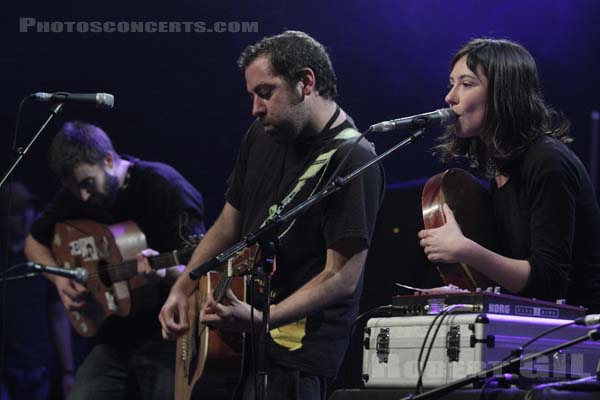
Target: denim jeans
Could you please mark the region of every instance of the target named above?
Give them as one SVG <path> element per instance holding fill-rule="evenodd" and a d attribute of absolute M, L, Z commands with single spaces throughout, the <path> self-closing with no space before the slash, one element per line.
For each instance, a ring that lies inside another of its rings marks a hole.
<path fill-rule="evenodd" d="M 271 362 L 269 366 L 268 377 L 267 400 L 326 400 L 327 386 L 329 378 L 307 374 L 298 370 L 282 366 L 275 363 Z M 234 398 L 237 400 L 255 400 L 255 373 L 249 373 L 243 378 L 238 387 L 237 392 Z M 256 381 L 257 385 L 262 384 L 257 376 Z"/>
<path fill-rule="evenodd" d="M 174 380 L 175 342 L 160 340 L 149 340 L 130 348 L 117 347 L 105 344 L 96 345 L 86 358 L 76 373 L 74 385 L 67 400 L 128 400 L 132 399 L 155 400 L 173 399 Z"/>

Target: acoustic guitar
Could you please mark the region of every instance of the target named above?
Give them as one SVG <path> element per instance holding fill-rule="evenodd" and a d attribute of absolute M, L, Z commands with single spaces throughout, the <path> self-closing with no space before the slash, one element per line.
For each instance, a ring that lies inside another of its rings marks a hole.
<path fill-rule="evenodd" d="M 86 286 L 91 294 L 83 310 L 67 312 L 67 315 L 74 329 L 83 337 L 91 337 L 95 335 L 105 320 L 112 315 L 127 316 L 134 312 L 156 305 L 159 300 L 157 289 L 155 284 L 142 275 L 138 275 L 136 255 L 147 247 L 145 235 L 133 221 L 108 226 L 89 220 L 72 220 L 56 224 L 52 247 L 53 254 L 60 267 L 71 269 L 82 267 L 88 271 Z M 195 246 L 147 257 L 151 267 L 156 270 L 187 263 L 193 253 Z"/>
<path fill-rule="evenodd" d="M 231 287 L 234 294 L 242 301 L 246 301 L 246 290 L 244 280 L 242 276 L 252 269 L 260 257 L 259 248 L 257 244 L 245 249 L 227 261 L 226 265 L 222 266 L 223 272 L 209 272 L 200 279 L 199 288 L 189 299 L 188 320 L 191 326 L 186 333 L 177 340 L 177 345 L 175 369 L 175 400 L 190 400 L 195 392 L 201 393 L 201 386 L 208 387 L 202 383 L 218 381 L 222 385 L 229 380 L 234 382 L 239 376 L 241 367 L 242 355 L 243 334 L 210 328 L 200 322 L 200 311 L 206 302 L 208 293 L 212 291 L 215 301 L 227 304 L 225 296 L 227 289 Z"/>
<path fill-rule="evenodd" d="M 458 168 L 453 168 L 431 177 L 424 186 L 422 198 L 422 210 L 424 225 L 427 230 L 439 227 L 445 224 L 446 220 L 443 210 L 443 204 L 447 203 L 452 210 L 463 234 L 488 249 L 496 252 L 497 246 L 497 233 L 494 221 L 490 194 L 482 184 L 477 179 L 467 172 Z M 455 285 L 460 288 L 474 291 L 478 288 L 484 289 L 498 285 L 493 281 L 473 268 L 463 263 L 448 264 L 437 263 L 436 267 L 446 285 Z"/>

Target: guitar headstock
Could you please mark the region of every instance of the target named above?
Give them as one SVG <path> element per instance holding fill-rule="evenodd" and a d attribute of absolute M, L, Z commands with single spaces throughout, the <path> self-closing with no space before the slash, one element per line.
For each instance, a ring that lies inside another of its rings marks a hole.
<path fill-rule="evenodd" d="M 179 261 L 183 264 L 187 264 L 196 248 L 205 235 L 203 234 L 194 234 L 188 236 L 184 241 L 183 247 L 182 247 L 174 252 L 178 252 L 178 257 L 180 257 Z"/>

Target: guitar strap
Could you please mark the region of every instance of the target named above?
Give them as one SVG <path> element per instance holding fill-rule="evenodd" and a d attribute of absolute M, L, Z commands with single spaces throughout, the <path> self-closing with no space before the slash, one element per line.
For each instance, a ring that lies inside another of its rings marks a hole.
<path fill-rule="evenodd" d="M 358 137 L 361 134 L 352 128 L 346 128 L 336 135 L 308 167 L 298 179 L 292 190 L 280 202 L 269 207 L 268 216 L 261 225 L 261 227 L 276 217 L 280 216 L 286 209 L 292 208 L 307 199 L 315 193 L 322 181 L 328 166 L 333 156 L 337 151 L 347 140 Z M 288 232 L 295 223 L 295 218 L 290 224 L 279 236 L 280 239 Z M 298 198 L 297 195 L 304 190 L 309 190 L 307 194 Z"/>
<path fill-rule="evenodd" d="M 321 152 L 299 177 L 294 186 L 287 196 L 284 197 L 282 201 L 269 207 L 269 211 L 268 216 L 261 226 L 263 226 L 274 218 L 280 215 L 286 210 L 294 207 L 311 196 L 316 192 L 324 178 L 327 168 L 332 158 L 342 145 L 351 139 L 358 137 L 361 134 L 353 128 L 346 128 L 339 133 L 321 149 Z M 290 351 L 299 350 L 302 346 L 302 339 L 305 335 L 306 318 L 278 328 L 272 329 L 270 332 L 271 337 L 277 344 L 286 348 Z M 295 223 L 296 218 L 278 235 L 279 240 L 288 233 Z M 339 107 L 330 121 L 331 123 L 336 119 L 339 112 Z M 330 124 L 323 130 L 326 131 Z M 297 196 L 302 192 L 303 196 Z"/>

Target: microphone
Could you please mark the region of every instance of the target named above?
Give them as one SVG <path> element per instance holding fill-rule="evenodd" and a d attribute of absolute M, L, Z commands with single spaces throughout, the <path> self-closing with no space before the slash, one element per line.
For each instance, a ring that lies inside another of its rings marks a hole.
<path fill-rule="evenodd" d="M 453 110 L 448 108 L 444 109 L 439 109 L 435 111 L 397 119 L 378 123 L 371 126 L 370 130 L 374 132 L 383 132 L 401 129 L 418 129 L 433 126 L 446 126 L 453 123 L 457 117 Z"/>
<path fill-rule="evenodd" d="M 112 94 L 104 93 L 86 93 L 82 94 L 63 92 L 50 93 L 38 92 L 31 95 L 30 97 L 37 101 L 46 102 L 74 103 L 89 104 L 95 104 L 98 109 L 111 109 L 114 105 L 114 97 Z"/>
<path fill-rule="evenodd" d="M 88 272 L 86 269 L 79 267 L 74 269 L 70 269 L 62 268 L 58 267 L 48 266 L 41 264 L 30 262 L 25 263 L 31 271 L 41 273 L 47 273 L 65 277 L 76 281 L 83 284 L 87 283 L 88 276 Z"/>
<path fill-rule="evenodd" d="M 591 314 L 575 319 L 575 324 L 578 325 L 591 326 L 596 325 L 600 325 L 600 314 Z"/>

